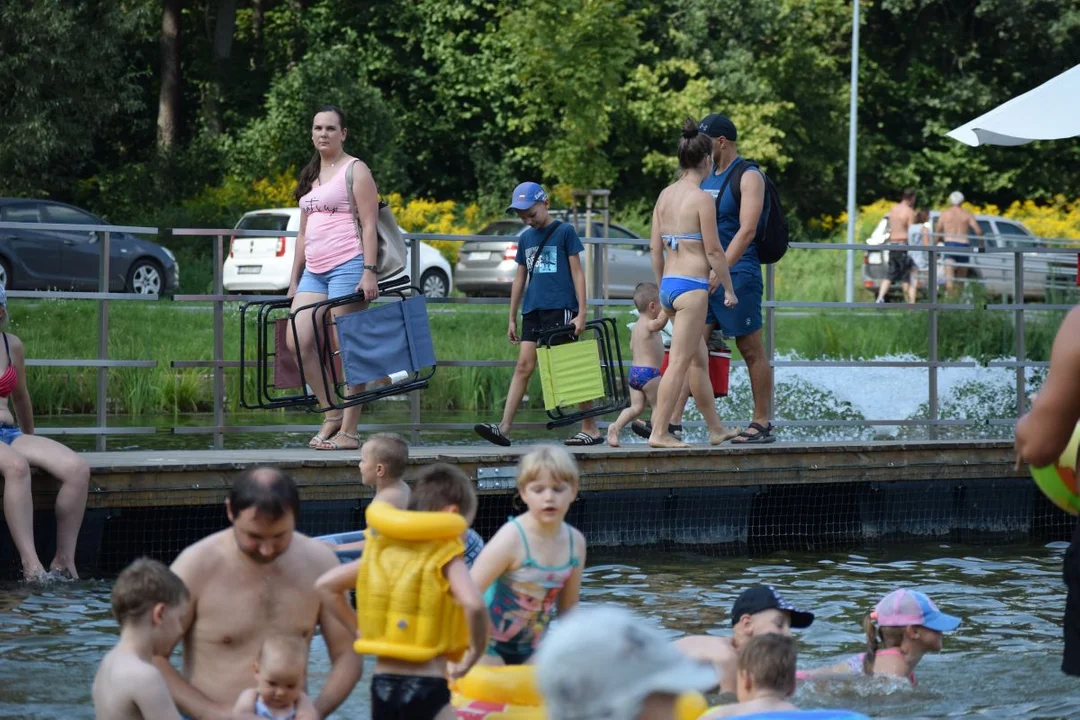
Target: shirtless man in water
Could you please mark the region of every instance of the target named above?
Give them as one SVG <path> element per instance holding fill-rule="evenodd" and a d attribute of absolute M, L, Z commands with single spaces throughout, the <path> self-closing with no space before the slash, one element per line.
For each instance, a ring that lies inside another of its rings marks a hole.
<path fill-rule="evenodd" d="M 964 196 L 960 191 L 955 191 L 949 195 L 950 207 L 941 213 L 936 223 L 934 230 L 935 234 L 943 234 L 944 246 L 961 247 L 970 248 L 969 234 L 981 235 L 982 232 L 973 214 L 960 206 L 964 200 Z M 954 278 L 958 269 L 963 271 L 962 277 L 967 278 L 967 269 L 956 266 L 969 264 L 969 255 L 950 255 L 946 257 L 952 262 L 947 262 L 945 266 L 946 292 L 952 292 Z"/>
<path fill-rule="evenodd" d="M 232 709 L 242 691 L 255 686 L 254 661 L 265 638 L 275 635 L 296 635 L 309 644 L 318 624 L 333 666 L 314 704 L 318 714 L 314 717 L 298 715 L 296 720 L 322 720 L 345 700 L 361 676 L 361 658 L 352 651 L 355 630 L 343 626 L 320 601 L 313 584 L 322 573 L 340 565 L 331 547 L 294 531 L 300 496 L 291 477 L 273 467 L 252 467 L 236 477 L 225 505 L 232 527 L 209 536 L 184 550 L 171 568 L 185 582 L 191 597 L 183 621 L 183 674 L 178 673 L 164 657 L 155 657 L 155 664 L 163 674 L 176 705 L 187 716 L 197 720 L 234 718 Z"/>
<path fill-rule="evenodd" d="M 911 281 L 911 275 L 915 266 L 907 251 L 889 250 L 888 275 L 881 283 L 876 302 L 885 303 L 891 283 L 900 282 L 907 302 L 915 304 L 915 286 Z M 906 245 L 908 241 L 908 227 L 914 223 L 915 213 L 914 208 L 916 193 L 914 189 L 904 189 L 901 200 L 890 209 L 888 216 L 889 240 L 890 244 Z"/>

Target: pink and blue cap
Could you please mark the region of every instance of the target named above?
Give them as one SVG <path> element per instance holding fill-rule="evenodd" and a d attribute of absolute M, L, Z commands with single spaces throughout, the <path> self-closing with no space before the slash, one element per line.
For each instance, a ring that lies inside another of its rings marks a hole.
<path fill-rule="evenodd" d="M 920 626 L 939 632 L 949 632 L 955 630 L 960 624 L 960 618 L 942 613 L 928 596 L 920 592 L 901 588 L 886 595 L 875 607 L 874 618 L 880 627 L 890 627 Z"/>
<path fill-rule="evenodd" d="M 525 211 L 530 209 L 536 203 L 541 202 L 547 199 L 547 195 L 542 186 L 535 182 L 528 181 L 520 184 L 514 189 L 510 206 L 507 208 L 507 212 L 515 210 Z"/>

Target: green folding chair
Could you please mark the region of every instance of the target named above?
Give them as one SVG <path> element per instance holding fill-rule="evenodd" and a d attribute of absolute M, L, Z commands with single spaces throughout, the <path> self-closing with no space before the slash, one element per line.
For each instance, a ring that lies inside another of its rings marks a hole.
<path fill-rule="evenodd" d="M 548 429 L 574 424 L 585 418 L 612 413 L 625 408 L 629 402 L 629 393 L 623 373 L 616 323 L 610 317 L 587 322 L 583 336 L 575 340 L 572 326 L 557 328 L 542 334 L 537 343 L 537 356 L 545 409 L 550 419 L 547 425 Z M 583 410 L 579 406 L 583 403 L 592 403 Z"/>

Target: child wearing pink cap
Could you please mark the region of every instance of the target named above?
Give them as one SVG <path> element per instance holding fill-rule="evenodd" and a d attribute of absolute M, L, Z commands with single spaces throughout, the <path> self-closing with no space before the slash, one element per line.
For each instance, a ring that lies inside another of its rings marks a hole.
<path fill-rule="evenodd" d="M 823 676 L 857 674 L 891 676 L 908 678 L 912 685 L 916 684 L 914 670 L 925 653 L 942 651 L 942 633 L 955 630 L 960 624 L 959 618 L 941 612 L 927 595 L 914 590 L 900 589 L 887 594 L 864 619 L 863 624 L 867 639 L 867 651 L 836 665 L 816 670 L 797 673 L 800 679 L 815 679 Z"/>

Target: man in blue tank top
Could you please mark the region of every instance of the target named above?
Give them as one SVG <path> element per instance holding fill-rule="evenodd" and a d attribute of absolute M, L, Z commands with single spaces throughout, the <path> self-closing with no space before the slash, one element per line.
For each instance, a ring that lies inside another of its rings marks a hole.
<path fill-rule="evenodd" d="M 714 139 L 713 171 L 702 183 L 702 188 L 717 198 L 717 230 L 730 270 L 733 286 L 739 302 L 734 308 L 724 307 L 722 291 L 710 294 L 705 337 L 707 341 L 718 326 L 726 337 L 735 337 L 737 346 L 747 365 L 754 402 L 753 419 L 748 428 L 730 442 L 734 444 L 767 443 L 775 441 L 770 417 L 773 376 L 761 338 L 763 281 L 754 237 L 764 223 L 764 181 L 760 171 L 748 167 L 742 174 L 739 186 L 741 197 L 737 204 L 730 182 L 724 183 L 740 158 L 736 144 L 737 132 L 731 120 L 721 114 L 710 114 L 701 123 L 698 131 Z M 676 406 L 684 411 L 689 392 L 688 383 L 684 386 L 680 404 Z M 714 276 L 710 276 L 710 284 L 714 291 L 717 286 Z"/>

